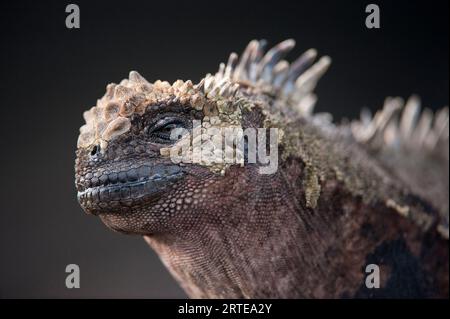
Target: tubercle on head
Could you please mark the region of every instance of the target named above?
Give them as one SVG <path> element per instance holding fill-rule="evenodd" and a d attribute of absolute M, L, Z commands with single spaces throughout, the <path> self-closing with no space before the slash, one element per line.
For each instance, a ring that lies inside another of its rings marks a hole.
<path fill-rule="evenodd" d="M 157 81 L 152 84 L 147 81 L 135 71 L 131 71 L 129 77 L 118 84 L 109 84 L 104 96 L 98 100 L 96 105 L 83 114 L 86 124 L 81 127 L 77 144 L 79 148 L 88 147 L 100 143 L 105 145 L 113 139 L 129 131 L 131 127 L 131 118 L 134 114 L 143 115 L 148 105 L 177 103 L 186 107 L 190 107 L 204 112 L 205 116 L 234 113 L 238 108 L 233 106 L 233 99 L 238 87 L 231 88 L 223 84 L 218 86 L 214 81 L 214 77 L 208 76 L 196 85 L 189 81 L 176 80 L 172 85 L 165 81 Z M 237 116 L 232 119 L 237 120 Z M 225 86 L 227 89 L 222 90 Z"/>

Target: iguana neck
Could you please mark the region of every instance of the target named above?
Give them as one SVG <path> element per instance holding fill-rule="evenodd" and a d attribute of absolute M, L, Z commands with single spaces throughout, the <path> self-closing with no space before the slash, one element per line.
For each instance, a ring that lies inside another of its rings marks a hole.
<path fill-rule="evenodd" d="M 228 178 L 240 179 L 235 182 L 236 192 L 241 195 L 228 203 L 226 198 L 220 198 L 221 194 L 217 194 L 218 198 L 214 198 L 214 194 L 209 194 L 211 203 L 218 201 L 214 211 L 198 208 L 194 214 L 203 220 L 193 225 L 191 229 L 174 234 L 155 234 L 144 238 L 154 248 L 168 268 L 190 296 L 196 298 L 205 297 L 222 298 L 288 297 L 293 295 L 302 296 L 298 282 L 297 274 L 299 273 L 298 259 L 303 258 L 308 262 L 304 253 L 300 258 L 300 247 L 304 252 L 311 248 L 305 247 L 309 241 L 299 245 L 302 234 L 307 232 L 306 224 L 300 223 L 295 201 L 280 171 L 275 176 L 259 175 L 251 170 L 243 169 L 230 170 Z M 199 216 L 210 216 L 209 220 Z"/>

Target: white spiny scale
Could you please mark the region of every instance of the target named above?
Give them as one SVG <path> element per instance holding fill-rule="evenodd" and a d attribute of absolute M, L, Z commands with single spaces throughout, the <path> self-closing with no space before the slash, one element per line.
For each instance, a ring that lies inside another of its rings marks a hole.
<path fill-rule="evenodd" d="M 375 124 L 376 132 L 373 137 L 375 137 L 377 132 L 383 135 L 385 130 L 388 126 L 388 124 L 394 120 L 396 115 L 401 109 L 404 103 L 402 98 L 398 97 L 392 98 L 388 97 L 385 102 L 383 109 L 376 114 L 375 119 Z"/>
<path fill-rule="evenodd" d="M 435 118 L 434 131 L 436 132 L 437 136 L 436 144 L 440 141 L 438 140 L 448 141 L 449 137 L 449 109 L 448 107 L 444 107 L 436 114 Z"/>
<path fill-rule="evenodd" d="M 231 88 L 230 96 L 232 97 L 235 96 L 239 89 L 239 84 L 235 83 L 234 83 Z"/>
<path fill-rule="evenodd" d="M 202 78 L 199 83 L 195 85 L 195 88 L 200 91 L 204 91 L 205 89 L 205 78 Z"/>
<path fill-rule="evenodd" d="M 279 62 L 275 65 L 275 66 L 272 73 L 272 86 L 277 90 L 279 89 L 285 80 L 288 74 L 289 67 L 289 63 L 287 61 L 283 60 Z"/>
<path fill-rule="evenodd" d="M 225 68 L 224 77 L 227 79 L 231 79 L 232 77 L 233 72 L 235 69 L 238 58 L 238 55 L 234 52 L 230 54 L 227 64 Z"/>
<path fill-rule="evenodd" d="M 251 59 L 254 62 L 252 63 L 258 64 L 259 62 L 262 58 L 264 54 L 264 51 L 267 44 L 267 41 L 263 39 L 261 40 L 259 40 L 255 50 L 253 52 Z"/>
<path fill-rule="evenodd" d="M 229 96 L 229 92 L 228 89 L 230 88 L 231 84 L 230 82 L 223 82 L 219 88 L 219 92 L 218 94 L 223 97 L 227 97 Z"/>
<path fill-rule="evenodd" d="M 257 63 L 251 63 L 249 66 L 248 72 L 248 76 L 249 80 L 253 83 L 256 83 L 258 80 L 256 76 Z"/>
<path fill-rule="evenodd" d="M 257 42 L 257 46 L 255 46 L 255 49 L 251 52 L 249 68 L 248 72 L 250 81 L 255 82 L 259 81 L 258 80 L 258 70 L 259 62 L 262 58 L 263 57 L 264 47 L 266 46 L 266 42 L 265 40 L 261 40 Z"/>
<path fill-rule="evenodd" d="M 290 67 L 283 86 L 283 92 L 284 96 L 290 96 L 295 88 L 295 83 L 301 74 L 306 71 L 309 66 L 313 63 L 317 56 L 317 51 L 314 49 L 309 49 L 293 62 Z"/>
<path fill-rule="evenodd" d="M 257 40 L 253 40 L 249 42 L 249 43 L 241 56 L 240 60 L 236 66 L 234 74 L 234 79 L 237 80 L 248 80 L 248 77 L 247 70 L 250 59 L 251 54 L 257 44 Z"/>
<path fill-rule="evenodd" d="M 414 131 L 412 137 L 412 141 L 418 146 L 416 147 L 421 147 L 425 144 L 426 140 L 427 137 L 430 132 L 433 118 L 433 114 L 432 111 L 426 108 L 423 111 L 418 122 L 417 126 Z"/>
<path fill-rule="evenodd" d="M 418 96 L 412 95 L 408 100 L 405 106 L 401 117 L 400 124 L 400 130 L 402 139 L 407 140 L 410 138 L 418 119 L 420 112 L 420 100 Z"/>
<path fill-rule="evenodd" d="M 295 40 L 289 39 L 282 42 L 275 46 L 267 52 L 259 63 L 256 70 L 256 77 L 262 78 L 265 82 L 270 83 L 271 81 L 272 71 L 274 67 L 295 45 Z"/>
<path fill-rule="evenodd" d="M 397 114 L 393 114 L 393 115 L 388 122 L 384 128 L 382 132 L 383 142 L 387 145 L 391 147 L 396 147 L 400 145 L 400 138 L 398 124 L 398 116 Z"/>
<path fill-rule="evenodd" d="M 214 85 L 214 87 L 210 93 L 211 95 L 211 97 L 215 97 L 218 96 L 220 91 L 221 87 L 216 85 L 215 87 Z M 208 95 L 209 97 L 209 94 Z"/>
<path fill-rule="evenodd" d="M 214 78 L 211 74 L 207 74 L 205 78 L 204 84 L 205 92 L 205 93 L 209 92 L 212 88 L 214 84 Z"/>
<path fill-rule="evenodd" d="M 225 65 L 222 61 L 222 63 L 220 63 L 218 72 L 216 74 L 217 77 L 223 77 L 224 75 L 225 69 Z"/>
<path fill-rule="evenodd" d="M 295 84 L 296 88 L 294 92 L 290 95 L 288 91 L 286 96 L 293 96 L 296 101 L 300 100 L 302 98 L 307 94 L 312 91 L 313 91 L 317 83 L 320 78 L 326 71 L 331 64 L 331 60 L 328 56 L 324 56 L 307 70 L 297 79 Z"/>

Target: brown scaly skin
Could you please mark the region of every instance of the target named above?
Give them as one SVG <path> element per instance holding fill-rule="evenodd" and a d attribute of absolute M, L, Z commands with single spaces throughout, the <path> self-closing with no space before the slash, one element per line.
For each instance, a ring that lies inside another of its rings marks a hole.
<path fill-rule="evenodd" d="M 98 143 L 77 149 L 76 184 L 80 203 L 85 211 L 99 216 L 108 227 L 124 233 L 143 235 L 190 297 L 197 298 L 359 298 L 448 297 L 448 241 L 435 230 L 441 220 L 435 205 L 400 182 L 362 146 L 346 137 L 347 127 L 339 128 L 332 134 L 327 134 L 310 121 L 302 119 L 281 125 L 286 135 L 279 147 L 280 162 L 277 172 L 271 175 L 259 174 L 257 163 L 228 167 L 223 176 L 205 166 L 194 164 L 178 165 L 160 154 L 160 149 L 167 146 L 148 133 L 155 124 L 154 119 L 172 117 L 188 129 L 193 119 L 202 119 L 204 114 L 176 103 L 158 103 L 145 105 L 145 113 L 131 115 L 131 129 L 108 142 L 105 148 Z M 263 127 L 268 120 L 279 128 L 281 124 L 255 107 L 242 112 L 241 127 Z M 368 289 L 365 285 L 365 267 L 369 264 L 379 264 L 381 273 L 381 289 Z M 405 218 L 400 212 L 405 206 L 414 218 Z M 311 205 L 311 188 L 319 192 Z"/>

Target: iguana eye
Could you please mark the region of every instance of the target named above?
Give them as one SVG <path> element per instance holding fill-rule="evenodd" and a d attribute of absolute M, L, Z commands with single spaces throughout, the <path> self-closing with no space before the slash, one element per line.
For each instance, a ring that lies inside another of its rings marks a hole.
<path fill-rule="evenodd" d="M 168 143 L 172 143 L 178 139 L 171 139 L 171 135 L 173 130 L 180 129 L 180 131 L 187 128 L 185 121 L 178 118 L 168 117 L 164 117 L 166 118 L 161 119 L 157 122 L 151 127 L 149 128 L 148 132 L 154 142 L 167 144 Z M 176 134 L 177 136 L 180 134 Z"/>

